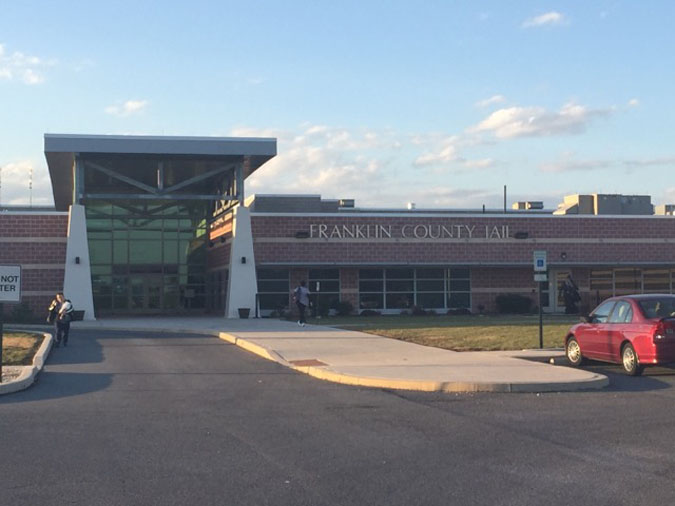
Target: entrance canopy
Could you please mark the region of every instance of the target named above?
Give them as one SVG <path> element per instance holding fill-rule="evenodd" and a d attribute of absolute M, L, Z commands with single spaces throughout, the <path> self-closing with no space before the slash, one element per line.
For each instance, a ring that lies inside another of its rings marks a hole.
<path fill-rule="evenodd" d="M 133 136 L 45 134 L 45 153 L 52 182 L 56 210 L 67 210 L 70 205 L 101 200 L 180 200 L 243 201 L 244 191 L 243 180 L 276 155 L 276 138 L 266 138 Z"/>

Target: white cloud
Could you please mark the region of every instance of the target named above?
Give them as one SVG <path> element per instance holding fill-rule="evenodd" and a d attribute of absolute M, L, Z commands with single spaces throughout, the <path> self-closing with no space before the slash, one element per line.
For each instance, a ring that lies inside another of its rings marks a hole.
<path fill-rule="evenodd" d="M 120 117 L 126 117 L 140 112 L 146 108 L 149 102 L 145 100 L 127 100 L 127 101 L 106 107 L 104 111 L 108 114 Z"/>
<path fill-rule="evenodd" d="M 629 100 L 627 104 L 630 107 L 637 107 L 640 103 L 638 99 L 637 98 L 633 98 Z"/>
<path fill-rule="evenodd" d="M 608 109 L 592 109 L 572 103 L 567 103 L 557 112 L 551 112 L 542 107 L 533 106 L 525 107 L 513 107 L 500 109 L 494 112 L 477 125 L 467 130 L 471 133 L 492 132 L 498 138 L 504 138 L 550 136 L 564 134 L 571 134 L 583 132 L 590 121 L 595 118 L 609 115 L 612 111 Z"/>
<path fill-rule="evenodd" d="M 503 95 L 497 94 L 499 95 L 494 95 L 486 99 L 481 100 L 477 102 L 476 103 L 475 105 L 482 108 L 487 107 L 491 105 L 499 103 L 503 103 L 506 99 Z"/>
<path fill-rule="evenodd" d="M 570 156 L 566 156 L 561 160 L 554 162 L 547 163 L 540 165 L 541 172 L 560 173 L 574 171 L 588 171 L 605 169 L 612 166 L 613 162 L 609 160 L 577 160 Z"/>
<path fill-rule="evenodd" d="M 34 205 L 52 205 L 53 203 L 50 178 L 46 167 L 42 165 L 37 166 L 32 162 L 28 160 L 19 160 L 21 161 L 6 163 L 0 163 L 0 169 L 2 181 L 0 200 L 0 205 L 28 205 L 31 200 L 31 192 L 29 188 L 31 171 L 33 172 L 32 183 L 32 201 Z"/>
<path fill-rule="evenodd" d="M 552 11 L 541 15 L 530 18 L 524 21 L 521 26 L 524 28 L 536 27 L 548 25 L 559 25 L 565 23 L 566 19 L 564 15 L 556 11 Z"/>
<path fill-rule="evenodd" d="M 670 165 L 675 166 L 675 155 L 670 157 L 647 158 L 639 159 L 634 159 L 622 161 L 624 165 L 631 168 L 636 168 L 658 166 Z"/>
<path fill-rule="evenodd" d="M 38 57 L 27 55 L 21 52 L 17 51 L 10 53 L 7 52 L 4 45 L 0 44 L 0 80 L 11 81 L 16 80 L 32 86 L 41 83 L 46 79 L 43 72 L 45 68 L 56 65 L 56 60 L 44 60 Z"/>

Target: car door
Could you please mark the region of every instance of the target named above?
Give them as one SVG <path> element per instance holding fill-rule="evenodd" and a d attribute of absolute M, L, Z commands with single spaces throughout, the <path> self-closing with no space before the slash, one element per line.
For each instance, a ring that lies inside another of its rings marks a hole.
<path fill-rule="evenodd" d="M 619 300 L 616 304 L 608 318 L 607 323 L 600 326 L 599 333 L 599 338 L 600 346 L 599 351 L 606 360 L 617 362 L 620 358 L 620 347 L 624 339 L 624 335 L 632 320 L 633 312 L 630 302 L 623 300 Z"/>
<path fill-rule="evenodd" d="M 607 354 L 604 351 L 606 347 L 604 334 L 604 330 L 601 338 L 600 330 L 603 325 L 607 323 L 608 318 L 614 307 L 616 301 L 612 300 L 608 300 L 599 305 L 591 314 L 589 323 L 581 326 L 580 331 L 577 336 L 583 355 L 592 358 L 606 359 Z"/>

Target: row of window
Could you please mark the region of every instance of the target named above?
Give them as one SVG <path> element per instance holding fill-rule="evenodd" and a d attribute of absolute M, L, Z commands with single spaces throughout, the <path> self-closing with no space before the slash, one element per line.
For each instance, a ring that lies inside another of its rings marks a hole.
<path fill-rule="evenodd" d="M 383 269 L 359 269 L 359 309 L 388 310 L 401 310 L 418 306 L 430 309 L 469 308 L 471 303 L 470 295 L 471 287 L 469 269 L 417 268 L 387 268 Z M 262 269 L 257 270 L 259 299 L 261 311 L 288 310 L 290 287 L 290 271 L 286 269 Z M 319 308 L 323 306 L 334 308 L 340 299 L 340 276 L 339 269 L 309 269 L 308 287 L 315 296 L 315 303 Z"/>

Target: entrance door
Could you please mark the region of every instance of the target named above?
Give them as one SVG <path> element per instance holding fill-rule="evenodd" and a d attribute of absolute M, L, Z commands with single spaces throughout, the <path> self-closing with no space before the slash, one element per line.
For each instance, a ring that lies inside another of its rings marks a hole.
<path fill-rule="evenodd" d="M 551 279 L 550 283 L 551 291 L 550 296 L 552 312 L 559 313 L 564 313 L 566 308 L 564 298 L 562 295 L 561 289 L 571 271 L 567 270 L 551 270 Z"/>
<path fill-rule="evenodd" d="M 145 313 L 159 312 L 162 308 L 162 274 L 139 274 L 131 277 L 130 282 L 131 287 L 130 294 L 130 302 L 129 306 L 130 310 L 137 312 L 147 312 Z"/>

